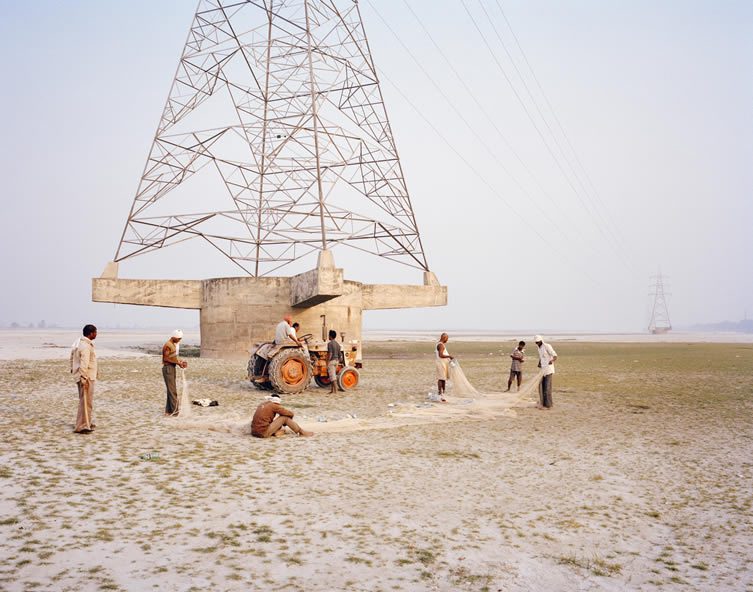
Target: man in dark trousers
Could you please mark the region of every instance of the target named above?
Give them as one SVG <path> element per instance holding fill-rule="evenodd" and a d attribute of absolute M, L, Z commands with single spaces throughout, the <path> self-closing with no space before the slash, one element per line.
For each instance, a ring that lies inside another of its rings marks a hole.
<path fill-rule="evenodd" d="M 175 330 L 168 341 L 163 345 L 162 352 L 162 369 L 163 377 L 166 387 L 166 399 L 165 416 L 177 416 L 179 412 L 179 406 L 176 379 L 176 367 L 187 368 L 187 363 L 178 357 L 179 345 L 184 333 L 180 330 Z"/>
<path fill-rule="evenodd" d="M 511 364 L 510 373 L 507 385 L 507 392 L 510 391 L 513 379 L 517 379 L 517 387 L 519 392 L 522 380 L 522 365 L 525 361 L 525 355 L 524 351 L 525 345 L 525 341 L 520 341 L 517 347 L 510 355 L 512 360 Z"/>
<path fill-rule="evenodd" d="M 327 366 L 331 389 L 329 393 L 336 393 L 338 389 L 337 385 L 337 366 L 339 362 L 341 350 L 341 345 L 336 341 L 337 335 L 336 330 L 329 330 L 329 339 L 327 347 L 328 354 L 327 361 Z"/>
<path fill-rule="evenodd" d="M 542 336 L 537 335 L 533 338 L 539 350 L 539 366 L 542 370 L 543 374 L 539 388 L 540 392 L 540 404 L 539 408 L 547 410 L 551 409 L 553 405 L 552 396 L 552 380 L 555 372 L 554 363 L 557 359 L 557 354 L 553 347 L 549 344 L 544 342 Z"/>
<path fill-rule="evenodd" d="M 293 419 L 294 413 L 280 405 L 281 400 L 278 395 L 271 395 L 268 400 L 263 402 L 257 407 L 252 420 L 252 436 L 260 438 L 267 438 L 273 436 L 283 436 L 285 432 L 285 426 L 289 427 L 292 431 L 301 436 L 314 436 L 313 432 L 303 430 Z"/>

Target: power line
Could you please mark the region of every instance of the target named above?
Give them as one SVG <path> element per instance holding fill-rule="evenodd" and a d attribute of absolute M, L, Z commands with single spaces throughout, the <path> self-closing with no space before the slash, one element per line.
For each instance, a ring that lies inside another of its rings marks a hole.
<path fill-rule="evenodd" d="M 455 147 L 441 132 L 403 92 L 398 85 L 391 80 L 382 70 L 378 70 L 380 78 L 388 82 L 414 111 L 476 176 L 514 215 L 518 217 L 525 226 L 544 243 L 551 249 L 552 253 L 558 256 L 575 269 L 582 273 L 594 286 L 601 288 L 606 287 L 589 274 L 586 270 L 580 267 L 565 256 L 564 252 L 553 245 L 533 226 L 524 218 L 520 212 L 502 196 L 498 194 L 494 187 Z"/>
<path fill-rule="evenodd" d="M 596 200 L 596 205 L 607 211 L 603 201 L 581 160 L 540 82 L 514 30 L 499 0 L 495 0 L 497 6 L 529 71 L 555 122 L 571 153 L 589 185 Z M 532 95 L 513 59 L 507 49 L 490 17 L 489 19 L 496 33 L 509 57 L 530 95 Z M 612 232 L 611 226 L 612 222 L 608 215 L 602 218 L 610 226 L 610 231 L 620 247 L 624 247 L 624 243 L 618 232 Z M 588 195 L 587 189 L 581 180 L 576 176 L 584 191 Z M 543 121 L 547 121 L 539 109 Z M 560 150 L 564 154 L 564 150 L 557 143 Z M 552 131 L 552 136 L 556 139 L 555 135 Z M 484 10 L 488 17 L 488 13 Z"/>
<path fill-rule="evenodd" d="M 497 56 L 490 44 L 464 0 L 460 0 L 465 11 L 488 50 L 493 60 L 504 77 L 547 150 L 566 181 L 584 208 L 586 212 L 592 219 L 614 251 L 619 256 L 622 263 L 627 267 L 623 255 L 617 247 L 610 242 L 610 237 L 604 228 L 594 217 L 587 203 L 582 197 L 562 165 L 559 159 L 552 149 L 535 120 Z"/>
<path fill-rule="evenodd" d="M 459 119 L 469 130 L 480 144 L 494 159 L 501 168 L 529 198 L 533 199 L 531 195 L 493 151 L 479 135 L 431 75 L 415 56 L 373 4 L 371 0 L 367 0 L 372 9 L 395 38 L 403 49 L 450 107 Z M 512 204 L 497 193 L 495 189 L 481 174 L 478 170 L 465 159 L 462 155 L 441 133 L 387 76 L 382 73 L 382 77 L 392 84 L 406 101 L 452 150 L 497 197 L 534 233 L 555 252 L 559 252 L 536 228 L 532 226 Z M 537 203 L 537 207 L 543 215 L 567 240 L 568 238 L 555 221 L 550 218 L 546 211 L 541 209 Z M 586 272 L 570 262 L 574 267 L 584 273 L 595 285 L 599 284 Z"/>
<path fill-rule="evenodd" d="M 520 164 L 533 180 L 539 190 L 554 206 L 560 208 L 557 203 L 538 181 L 528 165 L 523 160 L 493 119 L 486 110 L 447 56 L 410 5 L 408 0 L 403 0 L 404 4 L 427 36 L 438 53 L 471 99 L 504 143 Z M 528 197 L 534 201 L 533 197 L 517 178 L 500 162 L 503 169 L 523 192 Z M 565 235 L 561 229 L 548 215 L 545 209 L 540 208 L 537 203 L 538 209 L 549 222 L 554 225 L 564 238 L 571 240 L 573 239 Z"/>

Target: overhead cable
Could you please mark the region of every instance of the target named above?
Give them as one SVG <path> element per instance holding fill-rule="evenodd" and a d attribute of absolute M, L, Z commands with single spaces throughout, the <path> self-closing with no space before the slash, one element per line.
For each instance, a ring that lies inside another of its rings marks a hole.
<path fill-rule="evenodd" d="M 497 6 L 527 67 L 534 81 L 569 149 L 598 202 L 605 211 L 608 211 L 601 197 L 582 162 L 556 112 L 541 84 L 503 8 L 500 0 L 495 0 Z M 619 232 L 617 227 L 615 227 L 618 241 L 621 245 L 625 245 Z"/>
<path fill-rule="evenodd" d="M 407 0 L 403 0 L 406 7 L 418 23 L 448 67 L 458 81 L 479 110 L 499 136 L 508 149 L 533 180 L 538 189 L 555 208 L 560 207 L 551 195 L 546 191 L 530 168 L 520 156 L 511 143 L 484 107 L 475 94 L 447 56 L 412 8 Z M 500 163 L 503 169 L 524 194 L 536 203 L 529 191 L 523 185 L 511 172 Z M 547 215 L 546 210 L 535 205 L 542 214 L 560 233 L 566 240 L 574 240 L 566 235 L 563 230 Z M 576 235 L 579 239 L 581 235 Z"/>
<path fill-rule="evenodd" d="M 584 200 L 580 193 L 573 183 L 569 175 L 562 165 L 560 160 L 552 149 L 550 144 L 544 136 L 540 128 L 497 56 L 475 18 L 466 4 L 465 0 L 460 0 L 463 7 L 490 54 L 497 67 L 500 71 L 510 87 L 514 95 L 522 107 L 526 115 L 530 121 L 551 157 L 567 183 L 580 202 L 587 214 L 591 216 L 596 226 L 618 256 L 623 264 L 628 267 L 619 248 L 612 243 L 612 239 L 602 225 L 597 222 L 592 213 L 588 203 Z"/>
<path fill-rule="evenodd" d="M 480 136 L 438 84 L 377 9 L 371 1 L 367 0 L 372 9 L 395 38 L 403 49 L 450 107 L 459 119 L 469 130 L 480 144 L 494 159 L 501 168 L 530 199 L 532 197 L 526 189 L 509 170 L 504 163 Z M 408 99 L 394 83 L 382 73 L 382 77 L 388 80 L 411 106 L 432 128 L 440 137 L 469 167 L 479 179 L 491 189 L 494 194 L 544 242 L 555 251 L 560 252 L 538 230 L 534 228 L 512 204 L 498 193 L 496 189 L 486 180 L 476 168 L 472 166 L 440 132 Z M 547 212 L 539 207 L 534 201 L 542 215 L 546 219 L 564 236 L 564 232 L 559 227 L 549 216 Z M 590 280 L 595 281 L 584 270 L 573 264 L 575 268 L 583 272 Z"/>

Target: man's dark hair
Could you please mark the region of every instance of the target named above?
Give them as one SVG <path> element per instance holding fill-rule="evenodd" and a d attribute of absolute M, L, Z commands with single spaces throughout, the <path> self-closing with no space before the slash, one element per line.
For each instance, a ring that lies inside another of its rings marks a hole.
<path fill-rule="evenodd" d="M 329 330 L 329 338 L 332 339 L 336 339 L 337 335 L 337 332 L 334 330 Z"/>
<path fill-rule="evenodd" d="M 82 332 L 85 337 L 87 337 L 93 333 L 97 331 L 97 327 L 91 324 L 88 324 L 83 327 L 83 331 Z"/>
<path fill-rule="evenodd" d="M 525 346 L 526 344 L 526 342 L 524 341 L 519 341 L 519 346 Z"/>
<path fill-rule="evenodd" d="M 301 325 L 297 322 L 294 322 L 292 325 L 293 328 L 297 330 L 300 326 Z"/>

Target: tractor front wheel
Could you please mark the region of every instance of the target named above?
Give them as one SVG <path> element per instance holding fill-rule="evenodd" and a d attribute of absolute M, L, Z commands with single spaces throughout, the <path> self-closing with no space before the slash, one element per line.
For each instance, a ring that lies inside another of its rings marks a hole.
<path fill-rule="evenodd" d="M 337 378 L 338 386 L 345 391 L 351 390 L 357 386 L 359 381 L 360 375 L 358 370 L 353 367 L 349 366 L 342 369 Z"/>
<path fill-rule="evenodd" d="M 302 350 L 291 348 L 280 351 L 272 360 L 269 367 L 269 377 L 274 389 L 278 392 L 288 394 L 296 394 L 305 390 L 310 383 L 313 371 L 309 358 Z"/>

